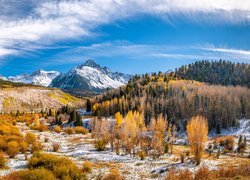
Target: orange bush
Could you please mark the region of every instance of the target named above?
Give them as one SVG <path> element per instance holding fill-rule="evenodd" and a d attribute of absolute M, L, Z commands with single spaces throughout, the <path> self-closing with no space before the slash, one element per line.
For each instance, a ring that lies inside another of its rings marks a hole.
<path fill-rule="evenodd" d="M 108 174 L 105 176 L 104 176 L 103 180 L 121 180 L 125 179 L 122 177 L 117 169 L 111 169 L 109 174 Z"/>
<path fill-rule="evenodd" d="M 193 179 L 198 180 L 211 180 L 215 178 L 213 173 L 214 172 L 208 169 L 209 168 L 202 166 L 204 167 L 199 168 L 196 172 L 195 174 L 195 178 Z"/>
<path fill-rule="evenodd" d="M 61 127 L 59 126 L 54 126 L 54 128 L 53 128 L 55 132 L 60 133 L 61 131 Z"/>
<path fill-rule="evenodd" d="M 28 144 L 32 144 L 36 141 L 36 137 L 34 133 L 29 132 L 27 133 L 25 138 Z"/>
<path fill-rule="evenodd" d="M 87 134 L 88 132 L 88 130 L 87 129 L 80 126 L 76 126 L 75 129 L 75 133 L 78 134 Z"/>
<path fill-rule="evenodd" d="M 15 157 L 19 152 L 20 148 L 19 144 L 15 141 L 10 141 L 9 143 L 8 141 L 8 146 L 7 153 L 10 157 L 11 158 Z"/>
<path fill-rule="evenodd" d="M 73 134 L 74 133 L 74 129 L 71 127 L 69 127 L 64 130 L 64 131 L 69 134 Z"/>
<path fill-rule="evenodd" d="M 6 168 L 6 163 L 7 161 L 3 153 L 1 151 L 0 153 L 0 169 L 2 169 Z"/>
<path fill-rule="evenodd" d="M 23 154 L 24 153 L 28 150 L 28 143 L 24 141 L 20 142 L 20 150 Z"/>
<path fill-rule="evenodd" d="M 31 152 L 34 153 L 34 152 L 42 150 L 43 146 L 42 145 L 39 141 L 37 141 L 33 143 L 31 147 Z"/>

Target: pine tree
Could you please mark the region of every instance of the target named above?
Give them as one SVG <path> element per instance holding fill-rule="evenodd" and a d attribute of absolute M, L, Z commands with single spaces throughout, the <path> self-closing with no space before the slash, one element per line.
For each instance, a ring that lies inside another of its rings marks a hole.
<path fill-rule="evenodd" d="M 69 122 L 67 123 L 75 122 L 77 118 L 76 111 L 74 109 L 70 114 Z"/>
<path fill-rule="evenodd" d="M 82 120 L 82 118 L 80 114 L 78 113 L 76 113 L 76 120 L 74 124 L 76 126 L 82 126 L 83 125 Z"/>
<path fill-rule="evenodd" d="M 91 104 L 90 99 L 87 99 L 86 107 L 86 111 L 89 112 L 91 112 Z"/>

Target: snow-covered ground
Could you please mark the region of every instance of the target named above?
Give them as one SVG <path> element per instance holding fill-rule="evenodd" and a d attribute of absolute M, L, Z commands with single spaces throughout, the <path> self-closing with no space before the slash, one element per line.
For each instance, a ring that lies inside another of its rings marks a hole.
<path fill-rule="evenodd" d="M 18 123 L 17 125 L 23 133 L 30 131 L 34 132 L 42 143 L 44 147 L 43 150 L 48 153 L 66 156 L 70 158 L 75 161 L 75 163 L 81 166 L 83 162 L 87 160 L 91 162 L 95 165 L 93 172 L 89 176 L 90 179 L 94 179 L 98 174 L 103 174 L 108 173 L 110 168 L 115 167 L 119 169 L 120 173 L 128 179 L 164 179 L 165 176 L 168 170 L 174 167 L 178 169 L 183 169 L 187 168 L 194 172 L 199 167 L 204 165 L 211 169 L 215 169 L 219 166 L 221 166 L 226 162 L 224 161 L 232 160 L 233 157 L 226 156 L 222 156 L 218 159 L 211 157 L 203 159 L 200 166 L 196 166 L 190 159 L 186 158 L 184 163 L 181 163 L 178 153 L 174 153 L 174 155 L 167 154 L 163 156 L 158 160 L 153 160 L 149 158 L 145 160 L 141 160 L 137 157 L 133 157 L 129 155 L 117 155 L 113 152 L 110 151 L 109 147 L 104 151 L 96 151 L 93 145 L 93 140 L 90 134 L 86 135 L 76 134 L 68 135 L 63 132 L 59 133 L 48 131 L 42 132 L 30 130 L 24 123 Z M 8 163 L 9 169 L 4 170 L 0 171 L 0 176 L 11 172 L 12 171 L 18 170 L 26 168 L 26 164 L 27 162 L 23 154 L 18 154 L 14 159 L 10 159 Z M 56 142 L 60 144 L 60 149 L 57 153 L 52 151 L 52 143 Z M 186 146 L 178 146 L 178 144 L 175 148 L 176 152 L 185 150 Z M 45 138 L 48 138 L 48 142 L 45 142 Z"/>
<path fill-rule="evenodd" d="M 219 134 L 220 136 L 231 135 L 239 136 L 242 135 L 242 136 L 247 138 L 247 140 L 250 140 L 250 119 L 242 119 L 238 121 L 239 123 L 238 127 L 237 128 L 223 129 L 221 130 L 221 134 Z M 212 137 L 215 136 L 217 136 L 213 130 L 209 135 Z"/>

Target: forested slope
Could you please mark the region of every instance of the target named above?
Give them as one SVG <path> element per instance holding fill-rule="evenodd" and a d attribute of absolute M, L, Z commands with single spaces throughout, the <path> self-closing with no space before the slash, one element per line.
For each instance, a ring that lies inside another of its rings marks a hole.
<path fill-rule="evenodd" d="M 232 86 L 238 85 L 250 87 L 250 65 L 246 63 L 235 63 L 227 61 L 223 61 L 222 60 L 218 61 L 198 61 L 192 64 L 186 65 L 183 66 L 175 70 L 176 75 L 183 79 L 196 80 L 202 82 L 206 82 L 211 84 L 230 85 L 234 85 Z"/>
<path fill-rule="evenodd" d="M 237 125 L 237 119 L 245 117 L 250 118 L 250 89 L 244 87 L 240 87 L 215 85 L 211 85 L 191 80 L 181 80 L 173 74 L 166 74 L 160 73 L 151 75 L 135 76 L 127 85 L 115 90 L 105 92 L 103 95 L 97 97 L 92 101 L 94 114 L 108 116 L 113 115 L 119 111 L 124 115 L 130 110 L 136 110 L 143 113 L 147 124 L 149 124 L 151 118 L 159 116 L 161 114 L 168 119 L 168 121 L 173 122 L 180 128 L 184 127 L 188 119 L 197 114 L 205 115 L 208 119 L 210 130 L 215 127 L 219 133 L 221 127 L 226 128 Z"/>

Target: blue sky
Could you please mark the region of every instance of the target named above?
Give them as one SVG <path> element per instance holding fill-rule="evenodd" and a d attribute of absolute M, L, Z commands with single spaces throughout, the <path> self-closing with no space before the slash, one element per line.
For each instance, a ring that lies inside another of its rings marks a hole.
<path fill-rule="evenodd" d="M 191 0 L 136 0 L 91 0 L 65 1 L 43 0 L 39 1 L 33 0 L 0 0 L 0 75 L 7 76 L 33 72 L 38 69 L 55 70 L 65 72 L 89 59 L 93 59 L 98 63 L 104 66 L 108 66 L 111 70 L 134 74 L 139 73 L 165 71 L 202 59 L 215 60 L 222 59 L 250 63 L 250 0 L 205 0 L 201 1 Z"/>

